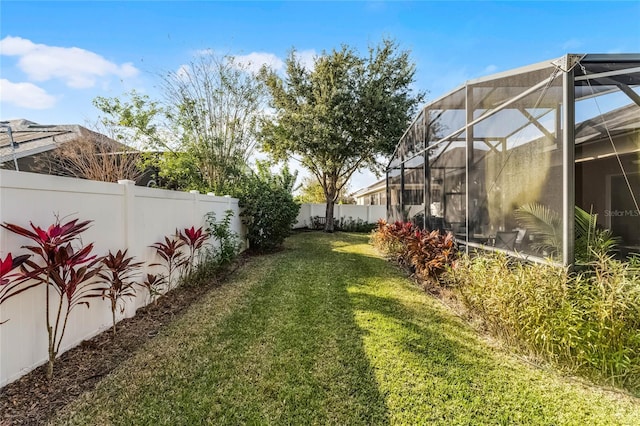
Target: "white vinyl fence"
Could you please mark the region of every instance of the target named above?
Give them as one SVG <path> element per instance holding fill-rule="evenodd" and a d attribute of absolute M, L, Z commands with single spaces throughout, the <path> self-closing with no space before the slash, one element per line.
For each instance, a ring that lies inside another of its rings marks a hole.
<path fill-rule="evenodd" d="M 349 218 L 355 222 L 359 219 L 368 223 L 375 223 L 380 219 L 386 219 L 386 205 L 368 205 L 342 204 L 336 204 L 334 207 L 334 218 L 348 220 Z M 312 228 L 312 217 L 325 217 L 326 204 L 323 203 L 317 204 L 306 203 L 301 205 L 296 224 L 294 226 L 295 229 L 306 228 Z"/>
<path fill-rule="evenodd" d="M 232 230 L 245 238 L 239 216 L 238 200 L 233 198 L 139 187 L 129 180 L 116 184 L 13 171 L 0 170 L 0 223 L 10 223 L 29 228 L 30 222 L 45 229 L 55 221 L 56 214 L 62 222 L 73 219 L 93 221 L 91 227 L 81 235 L 83 244 L 94 243 L 94 253 L 101 255 L 128 248 L 128 255 L 145 262 L 142 273 L 156 273 L 162 270 L 147 265 L 159 260 L 150 245 L 174 234 L 176 229 L 203 226 L 205 213 L 214 212 L 218 220 L 223 218 L 226 210 L 232 210 L 234 214 L 231 225 Z M 47 361 L 47 335 L 45 323 L 45 286 L 39 286 L 6 301 L 0 307 L 0 322 L 10 320 L 0 326 L 0 388 Z M 78 306 L 72 312 L 61 348 L 61 353 L 111 326 L 110 302 L 97 298 L 91 300 L 91 307 Z M 3 260 L 10 252 L 14 257 L 28 252 L 20 247 L 33 242 L 0 228 L 0 256 Z M 118 313 L 118 319 L 135 315 L 136 309 L 145 305 L 149 299 L 148 293 L 140 288 L 135 300 L 128 300 L 125 314 Z"/>

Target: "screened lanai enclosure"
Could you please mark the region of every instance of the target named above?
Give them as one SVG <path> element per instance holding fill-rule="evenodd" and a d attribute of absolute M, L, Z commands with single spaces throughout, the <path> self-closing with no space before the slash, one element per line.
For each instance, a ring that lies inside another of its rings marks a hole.
<path fill-rule="evenodd" d="M 640 252 L 640 59 L 640 54 L 569 54 L 560 58 L 470 81 L 424 107 L 402 137 L 387 168 L 387 208 L 389 220 L 409 220 L 421 227 L 453 232 L 459 244 L 469 249 L 502 250 L 514 255 L 566 264 L 573 264 L 575 245 L 575 206 L 596 215 L 598 227 L 609 229 L 618 237 L 618 255 Z"/>

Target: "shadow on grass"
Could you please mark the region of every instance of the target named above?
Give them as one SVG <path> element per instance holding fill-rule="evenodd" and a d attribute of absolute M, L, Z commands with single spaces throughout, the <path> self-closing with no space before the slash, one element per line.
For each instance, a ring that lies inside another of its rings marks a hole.
<path fill-rule="evenodd" d="M 400 352 L 428 367 L 429 375 L 450 378 L 466 378 L 470 380 L 469 371 L 489 376 L 493 375 L 496 367 L 486 352 L 479 346 L 474 334 L 470 328 L 454 317 L 448 314 L 419 290 L 407 288 L 403 295 L 409 299 L 403 301 L 391 295 L 384 295 L 392 286 L 385 280 L 404 279 L 401 272 L 390 266 L 389 262 L 379 257 L 359 252 L 362 244 L 366 244 L 368 240 L 359 235 L 340 234 L 341 241 L 333 242 L 332 254 L 337 262 L 357 264 L 357 274 L 345 273 L 344 287 L 349 289 L 350 305 L 354 312 L 359 312 L 368 319 L 391 330 L 385 337 Z M 373 332 L 379 332 L 376 326 L 371 326 Z M 403 284 L 410 288 L 410 283 Z M 381 289 L 376 286 L 389 287 Z"/>
<path fill-rule="evenodd" d="M 390 423 L 384 395 L 380 393 L 373 369 L 368 360 L 363 343 L 363 332 L 353 318 L 353 306 L 347 292 L 345 272 L 350 269 L 352 260 L 331 252 L 316 239 L 310 240 L 299 234 L 289 241 L 285 250 L 275 254 L 277 261 L 243 305 L 232 314 L 215 330 L 209 330 L 211 340 L 224 349 L 205 368 L 218 372 L 213 383 L 207 380 L 207 386 L 219 386 L 217 398 L 192 397 L 201 407 L 207 404 L 218 407 L 212 417 L 225 424 L 265 423 L 279 424 L 341 424 L 384 425 Z M 197 385 L 190 392 L 197 394 L 205 389 Z M 209 375 L 204 369 L 199 376 Z"/>

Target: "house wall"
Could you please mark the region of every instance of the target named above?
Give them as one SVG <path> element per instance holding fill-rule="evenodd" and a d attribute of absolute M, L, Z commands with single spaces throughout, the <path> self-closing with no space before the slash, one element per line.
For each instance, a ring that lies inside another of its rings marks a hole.
<path fill-rule="evenodd" d="M 29 223 L 45 228 L 55 221 L 55 215 L 65 222 L 74 218 L 93 221 L 92 226 L 81 235 L 84 245 L 93 242 L 96 254 L 104 256 L 107 252 L 128 249 L 128 254 L 145 263 L 142 273 L 156 273 L 162 270 L 147 264 L 159 261 L 150 245 L 182 228 L 203 226 L 205 213 L 213 212 L 220 220 L 228 209 L 233 210 L 232 231 L 245 236 L 239 217 L 238 199 L 134 186 L 130 181 L 117 184 L 13 171 L 0 170 L 0 222 L 29 227 Z M 47 338 L 44 303 L 45 287 L 39 286 L 10 299 L 0 306 L 0 322 L 10 320 L 0 326 L 0 388 L 47 361 Z M 72 311 L 61 349 L 61 353 L 111 326 L 111 313 L 108 300 L 92 299 L 90 309 L 80 305 Z M 3 260 L 9 252 L 16 256 L 27 252 L 20 247 L 32 241 L 0 228 L 0 256 Z M 128 300 L 124 314 L 118 313 L 118 320 L 135 315 L 135 310 L 149 302 L 149 294 L 141 289 L 134 300 Z"/>
<path fill-rule="evenodd" d="M 366 205 L 344 204 L 336 204 L 334 208 L 334 217 L 338 219 L 342 218 L 346 219 L 350 218 L 354 221 L 358 219 L 371 223 L 375 223 L 380 219 L 386 219 L 386 205 Z M 311 218 L 315 216 L 321 217 L 325 217 L 326 203 L 306 203 L 301 206 L 294 229 L 311 227 Z"/>
<path fill-rule="evenodd" d="M 365 194 L 361 195 L 355 195 L 356 205 L 386 205 L 386 187 L 382 187 L 380 190 L 373 192 L 369 192 Z"/>

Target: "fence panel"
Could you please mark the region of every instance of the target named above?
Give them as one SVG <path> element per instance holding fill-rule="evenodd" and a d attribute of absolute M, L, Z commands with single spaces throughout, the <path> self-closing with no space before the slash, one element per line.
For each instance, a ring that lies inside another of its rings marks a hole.
<path fill-rule="evenodd" d="M 110 250 L 129 249 L 128 254 L 145 263 L 145 271 L 158 271 L 147 265 L 157 260 L 154 250 L 148 247 L 166 236 L 173 235 L 176 229 L 203 226 L 206 212 L 214 211 L 218 220 L 222 219 L 226 210 L 230 209 L 235 213 L 230 227 L 243 238 L 245 234 L 239 219 L 238 200 L 233 198 L 139 187 L 128 181 L 122 181 L 118 184 L 99 182 L 14 171 L 0 170 L 0 221 L 29 228 L 29 223 L 45 228 L 54 222 L 56 214 L 63 221 L 75 218 L 94 221 L 82 237 L 83 244 L 94 243 L 95 253 L 102 256 Z M 41 285 L 10 299 L 0 306 L 0 321 L 10 320 L 0 327 L 0 388 L 47 361 L 47 336 L 44 303 L 46 290 Z M 67 330 L 61 346 L 61 353 L 110 327 L 111 315 L 108 301 L 93 298 L 90 309 L 80 306 L 71 313 Z M 20 247 L 31 241 L 0 228 L 0 257 L 5 258 L 9 252 L 15 256 L 27 252 Z M 148 294 L 139 290 L 135 300 L 128 301 L 125 313 L 117 318 L 134 316 L 136 309 L 148 303 Z"/>
<path fill-rule="evenodd" d="M 334 217 L 338 219 L 351 219 L 355 221 L 359 219 L 369 223 L 375 223 L 380 219 L 386 219 L 386 205 L 363 205 L 341 204 L 334 205 Z M 326 204 L 322 203 L 304 203 L 301 206 L 294 229 L 311 228 L 311 218 L 316 216 L 325 218 Z"/>

